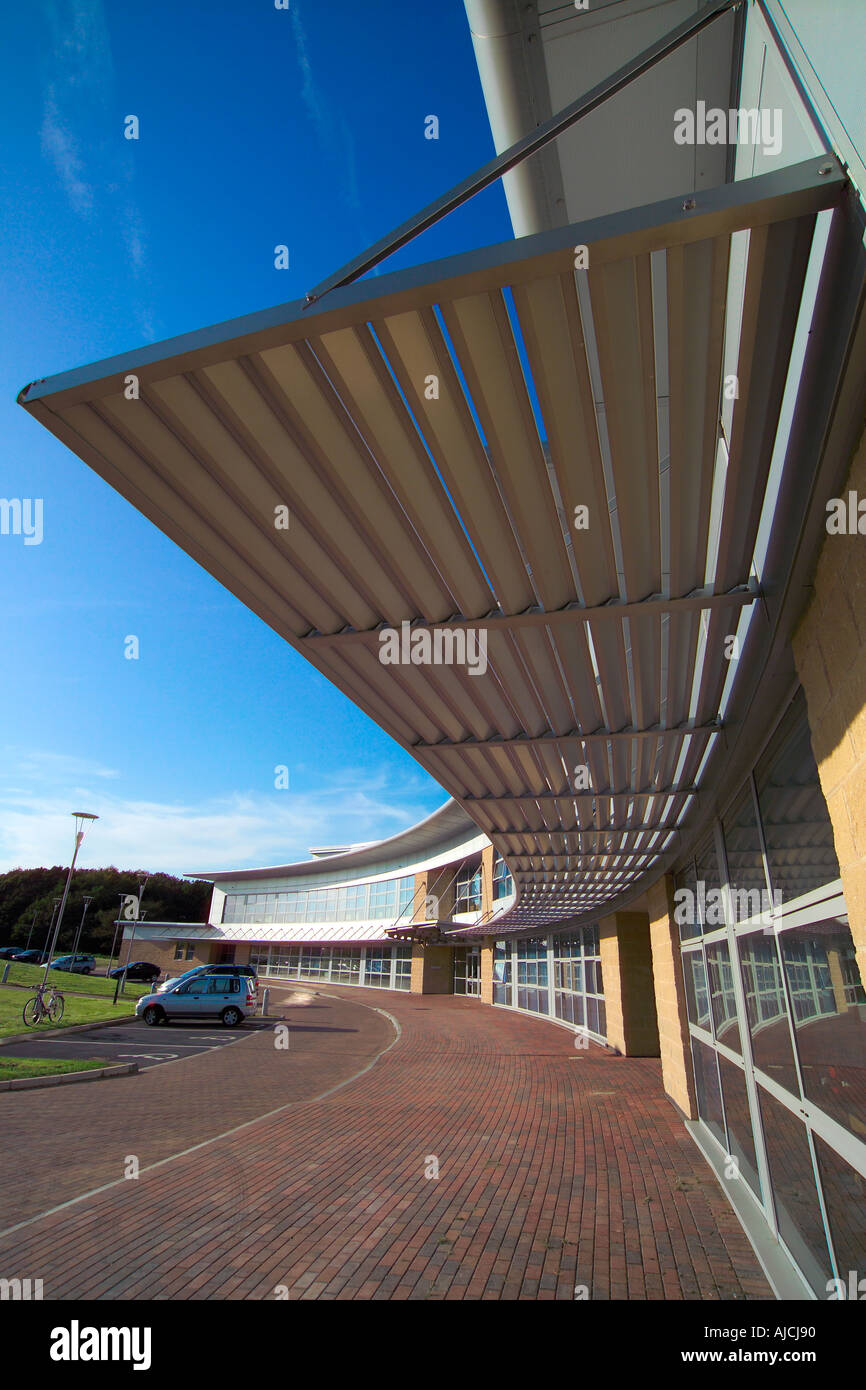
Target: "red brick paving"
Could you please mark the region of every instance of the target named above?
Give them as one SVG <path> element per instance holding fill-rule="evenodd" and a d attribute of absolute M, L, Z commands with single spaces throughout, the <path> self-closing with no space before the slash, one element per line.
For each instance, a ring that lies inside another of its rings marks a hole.
<path fill-rule="evenodd" d="M 290 1299 L 567 1299 L 583 1284 L 592 1299 L 764 1299 L 773 1297 L 749 1243 L 705 1162 L 661 1089 L 658 1060 L 613 1058 L 598 1047 L 575 1050 L 572 1035 L 553 1025 L 460 998 L 405 995 L 331 987 L 307 1010 L 291 1009 L 293 1023 L 354 1032 L 294 1032 L 288 1052 L 275 1051 L 270 1033 L 126 1080 L 0 1097 L 0 1121 L 8 1141 L 8 1103 L 31 1181 L 43 1195 L 49 1180 L 54 1202 L 117 1177 L 124 1155 L 137 1152 L 142 1165 L 250 1118 L 243 1106 L 257 1103 L 259 1115 L 289 1100 L 282 1112 L 0 1238 L 0 1270 L 44 1280 L 45 1298 L 267 1298 L 286 1288 Z M 74 1135 L 69 1166 L 57 1174 L 58 1145 L 49 1139 L 65 1129 Z M 387 1052 L 393 1030 L 369 1005 L 386 1009 L 399 1020 L 403 1035 Z M 349 1077 L 380 1053 L 371 1068 L 321 1100 L 312 1098 Z M 424 1177 L 431 1155 L 439 1162 L 439 1179 Z M 8 1193 L 10 1176 L 0 1168 L 0 1192 Z"/>

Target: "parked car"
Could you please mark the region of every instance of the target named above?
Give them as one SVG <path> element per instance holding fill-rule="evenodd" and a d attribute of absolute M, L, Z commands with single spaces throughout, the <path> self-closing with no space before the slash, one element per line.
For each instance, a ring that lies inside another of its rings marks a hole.
<path fill-rule="evenodd" d="M 144 995 L 137 1003 L 135 1013 L 151 1027 L 165 1021 L 207 1019 L 219 1018 L 225 1027 L 236 1027 L 244 1018 L 254 1016 L 257 1005 L 257 994 L 254 986 L 247 976 L 237 973 L 199 974 L 192 977 L 170 982 L 168 989 Z"/>
<path fill-rule="evenodd" d="M 251 981 L 255 989 L 257 989 L 257 975 L 254 967 L 250 965 L 216 964 L 196 967 L 180 975 L 165 981 L 159 988 L 159 992 L 163 992 L 183 980 L 188 980 L 203 975 L 235 975 L 245 977 Z"/>
<path fill-rule="evenodd" d="M 17 959 L 23 950 L 22 946 L 17 947 L 7 946 L 9 947 L 0 948 L 0 959 L 6 960 L 11 959 Z"/>
<path fill-rule="evenodd" d="M 33 964 L 43 965 L 49 958 L 47 951 L 35 949 L 28 949 L 16 951 L 14 958 L 18 963 Z"/>
<path fill-rule="evenodd" d="M 52 963 L 52 969 L 73 973 L 90 974 L 95 968 L 95 959 L 93 955 L 84 953 L 77 953 L 56 958 Z"/>
<path fill-rule="evenodd" d="M 125 973 L 128 980 L 133 981 L 151 981 L 157 978 L 161 973 L 161 968 L 157 965 L 143 961 L 135 961 L 124 967 L 117 967 L 107 972 L 110 978 L 117 979 Z"/>

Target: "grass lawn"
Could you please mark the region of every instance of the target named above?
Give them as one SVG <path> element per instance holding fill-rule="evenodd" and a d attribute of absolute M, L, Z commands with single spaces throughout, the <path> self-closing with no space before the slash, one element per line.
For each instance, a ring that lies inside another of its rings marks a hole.
<path fill-rule="evenodd" d="M 12 1080 L 26 1077 L 57 1074 L 96 1069 L 111 1064 L 101 1060 L 69 1059 L 41 1059 L 8 1057 L 0 1052 L 0 1081 Z"/>
<path fill-rule="evenodd" d="M 113 998 L 116 981 L 108 978 L 52 970 L 48 973 L 50 981 L 65 995 L 74 994 Z M 44 968 L 39 966 L 11 962 L 7 983 L 36 985 L 44 975 Z M 143 994 L 149 992 L 152 987 L 127 981 L 123 997 L 136 1000 Z"/>
<path fill-rule="evenodd" d="M 0 1036 L 29 1032 L 36 1036 L 43 1029 L 127 1018 L 134 1012 L 134 1000 L 127 998 L 118 1002 L 117 1006 L 112 1006 L 110 999 L 92 999 L 68 995 L 65 989 L 60 989 L 65 998 L 65 1008 L 60 1026 L 47 1021 L 30 1029 L 24 1024 L 22 1012 L 29 995 L 25 990 L 0 987 Z M 4 1055 L 0 1051 L 0 1062 Z"/>

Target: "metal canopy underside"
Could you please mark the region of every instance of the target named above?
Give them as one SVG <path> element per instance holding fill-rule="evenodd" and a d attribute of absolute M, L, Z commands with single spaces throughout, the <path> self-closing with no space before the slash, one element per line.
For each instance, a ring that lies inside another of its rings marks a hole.
<path fill-rule="evenodd" d="M 728 668 L 724 642 L 755 595 L 752 558 L 817 211 L 838 204 L 846 180 L 833 160 L 811 160 L 792 169 L 352 285 L 309 307 L 294 303 L 33 385 L 20 394 L 25 407 L 356 702 L 460 802 L 511 864 L 518 904 L 495 928 L 523 928 L 591 913 L 658 875 L 694 805 L 701 759 L 719 738 L 718 709 Z M 465 665 L 383 665 L 378 629 L 403 622 L 487 631 L 487 670 L 474 676 Z M 717 468 L 725 333 L 735 333 L 738 391 L 727 436 L 727 469 Z M 740 318 L 732 326 L 727 306 L 732 235 L 749 230 Z M 140 379 L 140 400 L 126 400 L 123 381 L 132 372 Z M 574 247 L 586 245 L 590 269 L 574 269 Z M 290 529 L 275 528 L 275 508 L 290 508 Z M 588 507 L 588 529 L 573 526 L 576 507 Z M 590 786 L 575 792 L 578 767 L 588 768 Z"/>

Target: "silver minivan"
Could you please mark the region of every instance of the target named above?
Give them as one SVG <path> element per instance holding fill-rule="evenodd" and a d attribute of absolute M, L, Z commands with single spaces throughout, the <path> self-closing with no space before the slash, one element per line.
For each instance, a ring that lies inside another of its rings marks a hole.
<path fill-rule="evenodd" d="M 136 1006 L 136 1016 L 143 1018 L 146 1024 L 153 1026 L 164 1021 L 174 1021 L 219 1018 L 225 1027 L 236 1027 L 244 1018 L 255 1016 L 257 997 L 253 982 L 243 975 L 199 975 L 180 981 L 162 992 L 146 994 L 140 998 Z"/>

